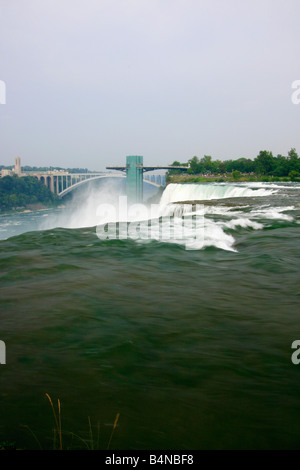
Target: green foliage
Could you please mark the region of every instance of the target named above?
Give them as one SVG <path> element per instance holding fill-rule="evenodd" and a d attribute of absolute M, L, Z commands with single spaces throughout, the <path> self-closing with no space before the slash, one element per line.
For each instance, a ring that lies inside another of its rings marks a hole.
<path fill-rule="evenodd" d="M 175 169 L 173 170 L 168 170 L 166 173 L 166 182 L 169 182 L 171 176 L 181 174 L 181 170 L 177 170 Z M 186 166 L 189 164 L 185 163 L 180 163 L 179 161 L 175 161 L 169 166 Z"/>
<path fill-rule="evenodd" d="M 234 170 L 232 174 L 234 179 L 237 180 L 241 177 L 241 172 L 237 170 Z"/>
<path fill-rule="evenodd" d="M 300 160 L 297 154 L 295 149 L 291 149 L 287 157 L 281 155 L 273 156 L 272 152 L 266 151 L 267 150 L 261 151 L 254 161 L 256 166 L 256 173 L 263 175 L 268 175 L 284 177 L 289 176 L 291 171 L 300 172 Z"/>
<path fill-rule="evenodd" d="M 289 176 L 292 181 L 296 181 L 300 176 L 300 173 L 298 171 L 292 170 L 289 174 Z"/>
<path fill-rule="evenodd" d="M 1 212 L 18 208 L 24 208 L 32 204 L 36 204 L 40 203 L 46 206 L 54 206 L 58 201 L 58 197 L 54 194 L 42 183 L 33 177 L 30 176 L 26 177 L 19 177 L 15 176 L 6 176 L 0 179 L 0 210 Z"/>
<path fill-rule="evenodd" d="M 241 173 L 249 173 L 254 171 L 254 162 L 249 159 L 241 158 L 237 160 L 229 160 L 225 161 L 217 160 L 213 161 L 211 156 L 205 156 L 200 160 L 195 156 L 188 161 L 189 165 L 188 174 L 218 174 L 222 175 L 229 172 L 238 171 Z"/>
<path fill-rule="evenodd" d="M 255 174 L 265 178 L 266 182 L 270 177 L 279 178 L 285 177 L 294 178 L 294 180 L 300 176 L 300 159 L 295 149 L 293 147 L 286 156 L 279 155 L 273 156 L 272 152 L 265 150 L 260 151 L 259 155 L 253 160 L 244 158 L 243 157 L 236 160 L 231 159 L 226 161 L 216 160 L 212 160 L 212 157 L 206 155 L 200 159 L 195 156 L 188 160 L 188 168 L 187 173 L 191 175 L 220 175 L 231 174 L 235 180 L 239 179 L 242 175 L 247 175 L 255 181 Z M 178 162 L 174 162 L 173 165 L 178 164 Z M 169 175 L 174 174 L 172 170 Z"/>

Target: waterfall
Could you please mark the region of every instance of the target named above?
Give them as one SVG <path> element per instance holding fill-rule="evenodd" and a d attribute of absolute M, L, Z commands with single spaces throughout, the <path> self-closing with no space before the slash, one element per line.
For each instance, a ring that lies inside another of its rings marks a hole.
<path fill-rule="evenodd" d="M 277 192 L 275 189 L 255 188 L 244 185 L 233 184 L 227 183 L 228 184 L 218 183 L 204 183 L 194 184 L 190 183 L 188 184 L 169 184 L 164 191 L 160 201 L 160 205 L 163 206 L 173 203 L 192 201 L 204 201 L 209 200 L 230 198 L 247 197 L 260 197 L 272 195 Z"/>

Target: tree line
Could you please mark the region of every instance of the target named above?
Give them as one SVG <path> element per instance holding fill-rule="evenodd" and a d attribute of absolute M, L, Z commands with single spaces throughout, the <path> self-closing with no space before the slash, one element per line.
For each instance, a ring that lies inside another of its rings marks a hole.
<path fill-rule="evenodd" d="M 55 167 L 49 166 L 51 167 L 43 167 L 31 166 L 25 165 L 27 166 L 22 166 L 21 168 L 23 172 L 30 172 L 30 171 L 34 172 L 38 172 L 59 171 L 65 171 L 71 173 L 89 173 L 90 171 L 86 168 L 69 168 Z M 12 165 L 8 166 L 0 165 L 0 170 L 4 169 L 8 169 L 11 170 L 15 167 Z"/>
<path fill-rule="evenodd" d="M 187 174 L 197 175 L 207 175 L 214 174 L 223 175 L 227 173 L 254 174 L 258 175 L 297 178 L 300 177 L 300 159 L 294 147 L 289 151 L 287 156 L 281 155 L 273 156 L 271 151 L 261 150 L 255 159 L 240 158 L 232 161 L 232 159 L 223 161 L 219 160 L 213 160 L 211 156 L 205 156 L 200 159 L 196 156 L 189 159 L 187 163 L 181 163 L 175 160 L 170 166 L 188 166 Z M 179 170 L 170 170 L 169 175 L 181 173 Z"/>
<path fill-rule="evenodd" d="M 6 176 L 0 179 L 0 210 L 1 212 L 14 209 L 27 207 L 28 205 L 41 204 L 48 206 L 54 206 L 58 201 L 58 197 L 49 190 L 44 184 L 33 177 L 29 176 L 20 178 L 15 175 L 13 176 Z"/>

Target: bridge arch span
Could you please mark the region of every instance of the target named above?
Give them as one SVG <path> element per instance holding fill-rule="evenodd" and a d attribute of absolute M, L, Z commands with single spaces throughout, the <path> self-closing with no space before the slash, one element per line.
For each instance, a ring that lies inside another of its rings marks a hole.
<path fill-rule="evenodd" d="M 126 179 L 126 176 L 124 175 L 110 174 L 112 175 L 103 175 L 87 178 L 72 185 L 68 187 L 59 193 L 58 194 L 59 197 L 62 198 L 67 194 L 77 188 L 85 184 L 95 180 L 113 178 Z M 142 181 L 158 188 L 162 186 L 161 185 L 145 179 Z"/>

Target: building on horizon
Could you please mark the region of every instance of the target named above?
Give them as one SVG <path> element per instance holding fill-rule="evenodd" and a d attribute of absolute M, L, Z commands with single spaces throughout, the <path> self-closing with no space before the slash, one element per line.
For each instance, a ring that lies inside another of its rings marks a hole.
<path fill-rule="evenodd" d="M 15 160 L 14 173 L 19 176 L 21 175 L 21 161 L 20 157 L 16 157 Z"/>
<path fill-rule="evenodd" d="M 0 176 L 3 177 L 7 176 L 11 176 L 15 173 L 10 169 L 2 169 L 0 172 Z"/>

